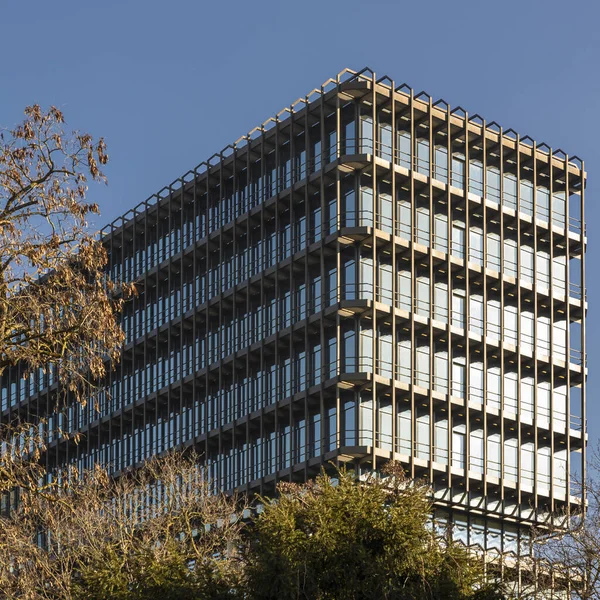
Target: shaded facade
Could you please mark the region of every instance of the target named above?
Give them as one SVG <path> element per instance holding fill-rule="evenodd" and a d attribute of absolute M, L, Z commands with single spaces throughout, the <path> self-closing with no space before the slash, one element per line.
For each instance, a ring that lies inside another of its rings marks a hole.
<path fill-rule="evenodd" d="M 117 473 L 167 449 L 194 445 L 202 454 L 206 470 L 217 489 L 271 492 L 278 480 L 305 481 L 331 462 L 349 463 L 359 471 L 374 469 L 393 457 L 403 463 L 411 476 L 430 479 L 435 491 L 435 518 L 439 528 L 452 524 L 455 537 L 488 549 L 517 552 L 527 547 L 527 528 L 552 512 L 580 505 L 570 484 L 571 472 L 581 472 L 585 463 L 585 289 L 584 168 L 582 161 L 493 124 L 367 71 L 342 73 L 102 230 L 113 278 L 138 281 L 140 294 L 127 304 L 122 321 L 127 337 L 121 364 L 88 407 L 72 407 L 49 417 L 48 466 L 108 464 Z M 23 380 L 17 369 L 2 375 L 2 420 L 18 414 L 31 421 L 46 413 L 53 384 L 49 373 Z M 84 440 L 78 444 L 60 438 L 59 430 L 81 430 Z"/>

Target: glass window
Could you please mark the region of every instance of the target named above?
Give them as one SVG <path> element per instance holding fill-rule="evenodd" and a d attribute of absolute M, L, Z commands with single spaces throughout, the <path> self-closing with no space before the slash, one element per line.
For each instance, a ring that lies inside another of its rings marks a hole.
<path fill-rule="evenodd" d="M 310 216 L 311 220 L 312 240 L 313 242 L 321 240 L 322 234 L 322 226 L 321 209 L 320 205 L 314 205 Z"/>
<path fill-rule="evenodd" d="M 393 376 L 392 372 L 393 366 L 392 337 L 391 333 L 385 333 L 380 331 L 378 337 L 379 350 L 378 371 L 381 376 L 389 378 Z"/>
<path fill-rule="evenodd" d="M 342 273 L 343 279 L 342 284 L 343 298 L 351 300 L 358 298 L 357 289 L 357 276 L 356 260 L 353 258 L 347 258 L 342 265 Z M 299 306 L 302 310 L 302 302 L 300 301 Z M 306 286 L 301 286 L 299 287 L 303 288 Z"/>
<path fill-rule="evenodd" d="M 518 377 L 516 372 L 506 372 L 504 376 L 504 410 L 510 412 L 517 413 L 518 387 Z"/>
<path fill-rule="evenodd" d="M 379 429 L 378 434 L 378 447 L 391 451 L 393 448 L 392 425 L 392 407 L 390 399 L 379 399 L 378 426 Z"/>
<path fill-rule="evenodd" d="M 338 301 L 338 291 L 337 268 L 334 266 L 329 268 L 327 275 L 327 280 L 328 296 L 329 304 L 327 305 L 332 305 Z"/>
<path fill-rule="evenodd" d="M 452 325 L 456 327 L 464 328 L 465 326 L 466 301 L 464 291 L 462 290 L 454 290 L 452 296 Z"/>
<path fill-rule="evenodd" d="M 521 179 L 520 184 L 520 211 L 529 216 L 533 215 L 533 183 L 525 179 Z"/>
<path fill-rule="evenodd" d="M 363 185 L 360 189 L 360 203 L 358 221 L 360 226 L 373 226 L 373 190 L 371 186 Z"/>
<path fill-rule="evenodd" d="M 430 313 L 430 281 L 428 276 L 420 276 L 417 278 L 416 293 L 416 313 L 425 317 L 429 317 Z"/>
<path fill-rule="evenodd" d="M 501 464 L 501 453 L 500 434 L 493 434 L 488 436 L 487 443 L 487 471 L 488 475 L 499 478 L 501 474 L 500 468 Z"/>
<path fill-rule="evenodd" d="M 373 261 L 372 257 L 362 256 L 360 258 L 359 283 L 359 297 L 365 299 L 373 299 Z"/>
<path fill-rule="evenodd" d="M 534 379 L 531 377 L 525 377 L 521 380 L 520 391 L 519 416 L 524 421 L 531 424 L 533 416 L 534 398 Z"/>
<path fill-rule="evenodd" d="M 517 344 L 518 324 L 518 316 L 516 307 L 508 305 L 504 306 L 504 340 L 515 345 Z"/>
<path fill-rule="evenodd" d="M 434 460 L 441 464 L 448 464 L 448 419 L 440 419 L 434 422 Z"/>
<path fill-rule="evenodd" d="M 466 430 L 465 425 L 458 425 L 453 428 L 452 435 L 452 466 L 464 469 L 466 464 Z"/>
<path fill-rule="evenodd" d="M 537 476 L 537 482 L 538 492 L 544 494 L 549 494 L 551 471 L 551 457 L 550 448 L 545 447 L 543 448 L 539 448 L 537 454 L 537 467 L 538 471 Z"/>
<path fill-rule="evenodd" d="M 521 265 L 520 266 L 520 277 L 529 282 L 533 282 L 534 276 L 534 252 L 532 247 L 521 245 L 520 250 Z"/>
<path fill-rule="evenodd" d="M 557 359 L 565 361 L 566 359 L 566 321 L 557 321 L 553 323 L 553 351 Z"/>
<path fill-rule="evenodd" d="M 469 401 L 478 402 L 483 404 L 484 378 L 483 371 L 483 364 L 479 362 L 470 363 L 469 372 L 470 379 L 469 384 Z"/>
<path fill-rule="evenodd" d="M 448 251 L 448 222 L 447 215 L 441 214 L 436 214 L 434 220 L 434 247 L 435 249 L 445 253 Z"/>
<path fill-rule="evenodd" d="M 504 478 L 510 481 L 517 481 L 518 471 L 518 444 L 516 439 L 507 439 L 504 444 Z"/>
<path fill-rule="evenodd" d="M 398 411 L 398 443 L 397 447 L 399 452 L 408 455 L 412 455 L 412 421 L 410 408 L 400 408 Z"/>
<path fill-rule="evenodd" d="M 515 175 L 509 173 L 505 173 L 503 179 L 503 205 L 509 208 L 516 210 L 517 208 L 517 179 Z"/>
<path fill-rule="evenodd" d="M 352 120 L 346 122 L 343 128 L 343 133 L 345 144 L 345 154 L 352 154 L 356 153 L 357 149 L 356 144 L 356 123 L 353 118 Z M 302 152 L 302 155 L 305 155 L 305 152 Z M 296 143 L 296 149 L 298 146 Z M 301 138 L 299 136 L 297 139 Z"/>
<path fill-rule="evenodd" d="M 566 450 L 560 450 L 554 453 L 554 470 L 553 483 L 555 491 L 565 494 L 567 486 L 567 465 Z"/>
<path fill-rule="evenodd" d="M 400 340 L 397 345 L 398 374 L 397 375 L 400 381 L 407 383 L 412 383 L 412 363 L 411 340 Z"/>
<path fill-rule="evenodd" d="M 520 478 L 521 482 L 528 486 L 532 486 L 534 481 L 534 447 L 533 443 L 524 443 L 521 449 L 521 476 Z"/>
<path fill-rule="evenodd" d="M 416 384 L 421 387 L 428 389 L 429 388 L 430 370 L 430 350 L 429 345 L 424 345 L 417 347 L 416 358 Z"/>
<path fill-rule="evenodd" d="M 392 158 L 392 129 L 390 124 L 382 123 L 379 128 L 379 142 L 378 155 L 382 158 L 391 162 Z"/>
<path fill-rule="evenodd" d="M 448 355 L 446 351 L 436 351 L 434 357 L 434 378 L 433 376 L 434 389 L 439 392 L 445 394 L 448 392 Z"/>
<path fill-rule="evenodd" d="M 534 335 L 534 314 L 528 311 L 521 311 L 521 339 L 522 349 L 528 352 L 532 352 L 535 340 Z"/>
<path fill-rule="evenodd" d="M 451 185 L 460 189 L 464 189 L 465 160 L 464 155 L 455 152 L 452 156 L 452 174 Z"/>
<path fill-rule="evenodd" d="M 464 258 L 465 246 L 465 224 L 459 221 L 454 221 L 452 224 L 452 254 L 458 258 Z"/>
<path fill-rule="evenodd" d="M 434 319 L 447 323 L 448 321 L 448 285 L 444 282 L 436 282 L 434 288 Z"/>
<path fill-rule="evenodd" d="M 466 367 L 464 358 L 454 358 L 452 362 L 452 395 L 459 398 L 464 398 L 466 390 Z"/>
<path fill-rule="evenodd" d="M 550 192 L 546 187 L 540 186 L 537 188 L 536 201 L 536 217 L 541 220 L 547 222 L 549 221 L 550 213 Z"/>
<path fill-rule="evenodd" d="M 447 183 L 448 167 L 448 155 L 446 146 L 437 145 L 436 144 L 434 154 L 434 178 L 444 183 Z"/>
<path fill-rule="evenodd" d="M 416 242 L 429 247 L 430 239 L 430 226 L 429 209 L 425 207 L 421 207 L 417 209 L 416 216 Z"/>
<path fill-rule="evenodd" d="M 477 227 L 471 227 L 469 234 L 469 260 L 479 265 L 483 265 L 484 252 L 483 251 L 483 230 Z"/>
<path fill-rule="evenodd" d="M 470 297 L 469 331 L 483 336 L 484 319 L 483 318 L 483 297 L 479 295 L 474 295 Z"/>
<path fill-rule="evenodd" d="M 567 389 L 565 385 L 561 385 L 556 387 L 553 391 L 552 400 L 552 418 L 556 426 L 564 428 L 567 419 Z"/>
<path fill-rule="evenodd" d="M 500 367 L 489 367 L 487 373 L 487 406 L 499 410 L 500 409 L 501 389 L 501 382 Z"/>
<path fill-rule="evenodd" d="M 426 138 L 417 138 L 417 148 L 416 169 L 418 173 L 425 175 L 429 175 L 429 140 Z"/>
<path fill-rule="evenodd" d="M 501 271 L 500 248 L 501 243 L 499 234 L 495 233 L 488 233 L 487 238 L 487 268 L 499 272 Z"/>
<path fill-rule="evenodd" d="M 416 457 L 420 459 L 428 460 L 430 456 L 430 423 L 429 414 L 418 416 L 416 427 Z"/>
<path fill-rule="evenodd" d="M 401 190 L 397 204 L 397 229 L 396 234 L 404 239 L 411 240 L 411 225 L 412 221 L 411 214 L 411 204 L 409 200 L 405 198 L 404 190 Z"/>
<path fill-rule="evenodd" d="M 504 274 L 514 277 L 517 277 L 517 260 L 518 254 L 517 241 L 510 239 L 505 239 L 504 244 Z"/>
<path fill-rule="evenodd" d="M 411 272 L 406 270 L 400 270 L 398 276 L 398 284 L 399 296 L 397 305 L 400 308 L 410 312 L 412 309 Z"/>
<path fill-rule="evenodd" d="M 566 271 L 566 256 L 555 256 L 553 260 L 552 271 L 552 284 L 554 293 L 562 295 L 566 295 L 566 282 L 567 278 Z"/>
<path fill-rule="evenodd" d="M 476 473 L 483 473 L 484 461 L 484 446 L 483 429 L 475 429 L 471 431 L 470 438 L 470 446 L 469 469 Z"/>
<path fill-rule="evenodd" d="M 343 369 L 347 372 L 354 372 L 357 368 L 357 350 L 356 346 L 357 342 L 356 332 L 352 329 L 343 332 L 342 348 L 343 352 L 342 361 L 343 359 Z"/>
<path fill-rule="evenodd" d="M 501 335 L 501 310 L 500 301 L 491 299 L 493 300 L 488 300 L 487 309 L 487 328 L 486 335 L 495 339 L 500 339 Z"/>
<path fill-rule="evenodd" d="M 361 153 L 368 154 L 373 154 L 373 121 L 372 117 L 368 116 L 361 116 Z"/>
<path fill-rule="evenodd" d="M 552 198 L 552 224 L 565 229 L 566 209 L 566 205 L 565 192 L 554 192 Z"/>
<path fill-rule="evenodd" d="M 469 164 L 469 192 L 478 196 L 483 196 L 483 166 L 481 162 L 476 160 L 471 160 Z"/>
<path fill-rule="evenodd" d="M 550 418 L 550 409 L 551 387 L 549 382 L 539 382 L 536 389 L 537 395 L 537 414 L 538 424 L 543 427 L 548 427 Z"/>
<path fill-rule="evenodd" d="M 488 199 L 498 203 L 500 202 L 500 173 L 498 168 L 494 167 L 488 167 L 487 170 L 486 195 Z"/>
<path fill-rule="evenodd" d="M 354 186 L 348 188 L 343 192 L 341 218 L 343 226 L 352 227 L 359 225 L 357 212 L 356 197 Z"/>
<path fill-rule="evenodd" d="M 405 168 L 411 169 L 412 154 L 411 145 L 411 137 L 409 132 L 405 131 L 399 131 L 398 134 L 397 147 L 398 145 L 398 157 L 397 161 L 399 165 Z"/>
<path fill-rule="evenodd" d="M 379 198 L 379 206 L 378 225 L 381 230 L 391 234 L 393 234 L 392 198 L 390 194 L 380 191 Z"/>
<path fill-rule="evenodd" d="M 369 392 L 362 394 L 361 396 L 360 411 L 360 417 L 359 444 L 365 446 L 373 446 L 373 401 Z"/>
<path fill-rule="evenodd" d="M 392 265 L 379 262 L 379 276 L 378 297 L 378 301 L 389 305 L 393 305 L 393 280 Z"/>
<path fill-rule="evenodd" d="M 547 252 L 543 251 L 538 251 L 536 259 L 536 278 L 538 285 L 544 288 L 549 288 L 550 284 L 550 256 Z"/>
<path fill-rule="evenodd" d="M 373 371 L 373 330 L 365 327 L 361 325 L 360 336 L 359 370 L 365 372 Z"/>

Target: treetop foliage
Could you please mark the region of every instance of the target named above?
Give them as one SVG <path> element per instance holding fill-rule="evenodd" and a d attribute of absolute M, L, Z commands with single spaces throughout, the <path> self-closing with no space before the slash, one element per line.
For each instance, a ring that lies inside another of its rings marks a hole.
<path fill-rule="evenodd" d="M 103 138 L 96 141 L 87 133 L 65 132 L 63 112 L 52 106 L 47 112 L 35 105 L 26 108 L 24 121 L 12 129 L 2 130 L 0 140 L 0 373 L 17 364 L 22 365 L 24 373 L 53 368 L 64 390 L 74 395 L 77 400 L 87 402 L 93 382 L 105 375 L 105 359 L 117 360 L 124 337 L 116 318 L 124 296 L 134 290 L 131 286 L 112 282 L 105 272 L 107 254 L 99 239 L 88 232 L 88 216 L 99 213 L 99 205 L 85 201 L 88 180 L 106 181 L 100 168 L 109 162 Z"/>

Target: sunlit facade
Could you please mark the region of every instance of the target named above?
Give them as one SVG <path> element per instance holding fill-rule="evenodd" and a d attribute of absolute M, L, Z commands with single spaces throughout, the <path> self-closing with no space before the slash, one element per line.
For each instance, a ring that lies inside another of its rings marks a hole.
<path fill-rule="evenodd" d="M 121 364 L 92 403 L 50 417 L 48 466 L 72 463 L 84 468 L 100 462 L 119 472 L 167 449 L 194 445 L 217 489 L 271 492 L 278 480 L 305 481 L 331 462 L 346 462 L 361 471 L 376 468 L 392 458 L 402 462 L 411 476 L 429 479 L 435 490 L 435 517 L 439 528 L 450 524 L 457 539 L 489 549 L 518 552 L 527 546 L 529 526 L 552 512 L 580 504 L 570 485 L 571 473 L 582 471 L 585 457 L 585 230 L 583 225 L 585 172 L 581 161 L 426 96 L 368 72 L 345 71 L 104 229 L 113 278 L 138 281 L 139 295 L 127 304 L 122 320 L 127 339 Z M 2 376 L 2 419 L 44 415 L 50 374 L 23 380 L 16 369 Z M 79 445 L 59 438 L 59 428 L 85 434 Z"/>

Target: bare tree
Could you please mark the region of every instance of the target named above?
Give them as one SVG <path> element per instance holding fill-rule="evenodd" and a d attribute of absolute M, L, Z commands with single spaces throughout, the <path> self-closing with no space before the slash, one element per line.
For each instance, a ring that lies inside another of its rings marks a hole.
<path fill-rule="evenodd" d="M 241 520 L 235 516 L 244 510 L 238 498 L 211 493 L 193 455 L 170 454 L 150 461 L 138 470 L 113 481 L 104 467 L 81 474 L 72 469 L 63 472 L 51 491 L 27 493 L 27 498 L 11 516 L 0 521 L 0 593 L 6 598 L 25 598 L 29 600 L 57 599 L 180 598 L 228 598 L 242 574 L 237 554 L 240 543 Z"/>
<path fill-rule="evenodd" d="M 575 481 L 574 483 L 579 492 L 578 496 L 586 498 L 586 505 L 571 514 L 559 515 L 550 521 L 548 526 L 535 532 L 534 545 L 537 560 L 536 573 L 538 596 L 542 598 L 578 598 L 582 600 L 600 599 L 600 446 L 592 454 L 588 464 L 588 473 L 586 481 Z"/>
<path fill-rule="evenodd" d="M 19 362 L 27 373 L 37 369 L 51 370 L 65 390 L 73 394 L 77 400 L 86 402 L 91 384 L 105 374 L 107 359 L 117 360 L 124 336 L 116 318 L 122 302 L 121 292 L 132 292 L 131 286 L 118 286 L 106 276 L 107 254 L 100 241 L 88 232 L 88 216 L 99 213 L 98 205 L 85 201 L 88 180 L 106 181 L 100 167 L 109 161 L 103 138 L 95 142 L 90 135 L 76 132 L 65 134 L 63 113 L 54 107 L 45 112 L 35 105 L 25 109 L 25 120 L 13 129 L 2 131 L 0 145 L 0 373 Z"/>

